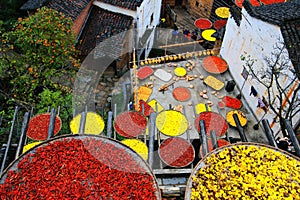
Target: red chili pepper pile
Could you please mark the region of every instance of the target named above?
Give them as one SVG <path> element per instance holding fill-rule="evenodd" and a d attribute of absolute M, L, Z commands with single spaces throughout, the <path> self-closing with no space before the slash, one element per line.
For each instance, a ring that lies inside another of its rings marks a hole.
<path fill-rule="evenodd" d="M 145 114 L 143 115 L 148 116 L 153 112 L 154 112 L 153 108 L 147 103 L 145 101 L 141 100 L 139 102 L 139 110 L 140 108 L 139 112 Z M 143 106 L 144 108 L 144 113 L 143 110 Z"/>
<path fill-rule="evenodd" d="M 142 165 L 140 161 L 137 160 L 124 149 L 109 142 L 90 137 L 86 137 L 82 139 L 66 138 L 62 140 L 50 142 L 43 146 L 38 147 L 34 153 L 25 155 L 16 165 L 17 169 L 8 171 L 5 181 L 0 184 L 0 199 L 4 200 L 19 199 L 96 199 L 112 199 L 116 200 L 133 199 L 139 200 L 144 199 L 155 200 L 157 196 L 157 187 L 153 178 Z"/>
<path fill-rule="evenodd" d="M 148 66 L 143 66 L 145 67 L 141 67 L 138 71 L 137 74 L 138 78 L 143 80 L 144 79 L 152 75 L 154 72 L 152 68 Z"/>
<path fill-rule="evenodd" d="M 228 20 L 218 20 L 214 22 L 214 26 L 216 30 L 218 30 L 224 26 L 226 25 L 227 21 Z"/>
<path fill-rule="evenodd" d="M 220 108 L 222 109 L 225 108 L 225 103 L 222 101 L 218 102 L 219 109 Z"/>
<path fill-rule="evenodd" d="M 260 2 L 266 5 L 278 3 L 282 3 L 286 1 L 284 0 L 260 0 Z"/>
<path fill-rule="evenodd" d="M 218 147 L 221 147 L 229 144 L 231 143 L 226 140 L 222 139 L 218 139 Z M 208 152 L 211 152 L 214 148 L 212 142 L 212 141 L 210 138 L 208 141 L 207 139 Z M 203 154 L 202 145 L 200 148 L 200 153 L 203 158 L 204 155 Z"/>
<path fill-rule="evenodd" d="M 195 23 L 194 23 L 197 28 L 202 29 L 209 29 L 212 25 L 212 23 L 209 19 L 205 18 L 200 18 L 196 20 Z"/>
<path fill-rule="evenodd" d="M 231 108 L 236 109 L 240 109 L 242 105 L 242 103 L 239 99 L 228 96 L 224 96 L 222 99 L 222 100 L 225 104 L 225 106 Z"/>
<path fill-rule="evenodd" d="M 128 111 L 122 113 L 117 116 L 114 123 L 114 127 L 117 133 L 122 136 L 128 138 L 136 137 L 142 133 L 145 130 L 147 123 L 146 117 L 141 114 L 141 113 L 134 111 Z"/>
<path fill-rule="evenodd" d="M 48 128 L 50 121 L 50 113 L 43 113 L 45 114 L 41 114 L 37 115 L 31 119 L 30 120 L 28 125 L 27 136 L 32 139 L 37 140 L 46 140 L 48 136 Z M 60 117 L 56 115 L 54 131 L 54 135 L 56 135 L 59 131 L 61 127 L 62 123 Z"/>
<path fill-rule="evenodd" d="M 220 147 L 230 144 L 227 140 L 222 139 L 218 139 L 217 141 L 218 145 L 218 147 Z M 213 146 L 212 141 L 210 138 L 208 141 L 208 150 L 211 151 L 213 150 Z"/>
<path fill-rule="evenodd" d="M 199 133 L 200 131 L 200 126 L 199 124 L 200 120 L 204 120 L 205 124 L 206 132 L 208 136 L 210 136 L 210 132 L 211 130 L 215 130 L 217 136 L 219 137 L 225 134 L 228 128 L 228 125 L 226 121 L 220 114 L 213 112 L 203 112 L 199 114 L 199 115 L 195 120 L 195 126 Z"/>
<path fill-rule="evenodd" d="M 193 161 L 195 156 L 195 152 L 191 143 L 182 138 L 176 137 L 172 137 L 174 138 L 169 138 L 163 141 L 159 148 L 159 154 L 162 160 L 168 165 L 174 167 L 184 167 L 188 165 Z"/>
<path fill-rule="evenodd" d="M 218 147 L 220 147 L 230 144 L 227 140 L 222 139 L 218 139 L 217 142 L 218 143 Z M 210 153 L 213 149 L 213 146 L 212 141 L 210 138 L 207 142 L 208 144 L 208 150 Z M 201 145 L 201 151 L 203 157 L 202 147 Z"/>
<path fill-rule="evenodd" d="M 219 74 L 224 72 L 228 69 L 228 65 L 226 61 L 220 57 L 216 56 L 207 56 L 203 59 L 202 63 L 203 67 L 207 72 L 215 74 Z"/>
<path fill-rule="evenodd" d="M 249 1 L 252 6 L 260 6 L 260 4 L 258 0 L 251 0 Z M 242 5 L 244 0 L 235 0 L 235 4 L 239 7 L 242 8 Z"/>

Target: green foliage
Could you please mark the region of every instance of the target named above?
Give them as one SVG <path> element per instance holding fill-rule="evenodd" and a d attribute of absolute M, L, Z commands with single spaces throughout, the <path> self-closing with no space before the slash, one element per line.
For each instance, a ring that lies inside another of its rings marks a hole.
<path fill-rule="evenodd" d="M 23 11 L 19 9 L 27 0 L 0 0 L 0 7 L 1 5 L 0 14 L 0 20 L 3 21 L 2 28 L 7 29 L 7 30 L 12 27 L 13 23 L 14 24 L 18 17 L 24 16 L 27 15 L 26 11 Z"/>
<path fill-rule="evenodd" d="M 60 105 L 60 116 L 64 125 L 59 133 L 69 133 L 69 122 L 72 116 L 71 99 L 71 88 L 76 73 L 79 66 L 79 62 L 76 58 L 75 41 L 75 35 L 71 32 L 72 22 L 70 18 L 66 18 L 63 14 L 51 9 L 49 9 L 45 8 L 38 9 L 36 13 L 26 18 L 19 18 L 11 30 L 7 31 L 0 35 L 0 111 L 5 113 L 6 124 L 5 122 L 2 127 L 9 127 L 9 120 L 12 118 L 15 106 L 19 105 L 22 112 L 19 116 L 23 116 L 25 111 L 30 111 L 31 107 L 34 107 L 34 114 L 42 113 L 47 111 L 48 106 L 57 109 Z M 2 28 L 1 31 L 6 30 Z"/>
<path fill-rule="evenodd" d="M 240 56 L 240 60 L 245 63 L 247 67 L 252 67 L 253 65 L 257 60 L 258 59 L 254 59 L 250 56 L 252 55 L 245 55 L 247 54 L 245 51 L 245 54 L 241 54 Z"/>
<path fill-rule="evenodd" d="M 71 32 L 72 21 L 68 18 L 65 18 L 63 14 L 51 9 L 44 8 L 40 9 L 33 15 L 25 19 L 19 18 L 17 22 L 12 30 L 3 34 L 1 42 L 0 75 L 2 83 L 0 87 L 5 96 L 16 99 L 21 102 L 24 102 L 30 105 L 35 105 L 38 99 L 37 96 L 45 89 L 56 90 L 60 90 L 62 86 L 70 85 L 71 79 L 76 74 L 76 67 L 80 66 L 74 56 L 76 54 L 75 45 L 75 37 Z M 55 76 L 56 80 L 60 78 L 65 81 L 57 84 L 53 81 Z"/>
<path fill-rule="evenodd" d="M 59 115 L 62 121 L 62 129 L 60 130 L 60 134 L 68 134 L 70 133 L 69 122 L 71 121 L 72 117 L 72 95 L 70 94 L 65 94 L 64 95 L 62 91 L 51 91 L 47 89 L 40 93 L 39 96 L 41 100 L 37 106 L 38 113 L 36 114 L 47 112 L 48 108 L 55 108 L 56 110 L 56 114 L 58 112 L 58 108 L 60 107 L 60 111 Z"/>

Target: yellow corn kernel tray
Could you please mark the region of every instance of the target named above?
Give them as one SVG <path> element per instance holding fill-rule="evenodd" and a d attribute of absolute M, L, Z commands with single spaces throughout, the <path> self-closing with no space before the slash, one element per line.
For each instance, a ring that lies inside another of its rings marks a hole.
<path fill-rule="evenodd" d="M 30 149 L 41 143 L 41 141 L 35 141 L 37 142 L 33 142 L 28 144 L 23 147 L 23 149 L 22 153 L 24 153 L 28 151 Z"/>
<path fill-rule="evenodd" d="M 86 120 L 84 132 L 86 134 L 93 134 L 98 135 L 102 133 L 105 127 L 105 123 L 102 117 L 98 114 L 94 112 L 87 112 L 86 115 Z M 73 134 L 78 134 L 79 132 L 80 125 L 81 119 L 82 114 L 79 114 L 73 118 L 70 122 L 70 129 Z"/>
<path fill-rule="evenodd" d="M 208 76 L 204 79 L 204 83 L 206 84 L 215 90 L 221 90 L 224 86 L 225 85 L 224 82 L 221 81 L 213 76 L 210 75 Z"/>
<path fill-rule="evenodd" d="M 172 110 L 166 110 L 161 112 L 157 115 L 156 122 L 156 126 L 160 132 L 167 136 L 171 136 L 172 137 L 182 135 L 188 128 L 188 123 L 187 119 L 185 115 L 178 111 Z"/>
<path fill-rule="evenodd" d="M 126 140 L 122 140 L 121 142 L 132 149 L 137 153 L 145 160 L 149 159 L 148 158 L 148 148 L 146 144 L 145 143 L 138 139 L 124 139 Z"/>
<path fill-rule="evenodd" d="M 246 125 L 247 121 L 247 119 L 245 115 L 242 111 L 236 110 L 231 110 L 233 111 L 229 111 L 226 116 L 226 120 L 231 126 L 236 127 L 237 127 L 237 126 L 234 119 L 233 114 L 237 114 L 239 120 L 242 127 L 244 127 Z"/>
<path fill-rule="evenodd" d="M 160 112 L 165 109 L 163 107 L 157 100 L 153 99 L 152 100 L 148 102 L 148 106 L 149 104 L 153 109 L 155 112 Z M 156 103 L 157 105 L 157 111 L 156 108 Z"/>
<path fill-rule="evenodd" d="M 209 105 L 205 105 L 204 103 L 200 103 L 195 106 L 196 114 L 199 114 L 203 112 L 210 111 L 211 111 L 211 109 Z"/>

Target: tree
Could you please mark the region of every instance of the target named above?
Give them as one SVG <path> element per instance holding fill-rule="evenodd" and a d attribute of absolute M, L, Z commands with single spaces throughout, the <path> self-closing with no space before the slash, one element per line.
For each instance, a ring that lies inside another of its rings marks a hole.
<path fill-rule="evenodd" d="M 21 106 L 26 107 L 34 106 L 39 100 L 39 95 L 44 89 L 55 90 L 61 90 L 65 93 L 71 92 L 65 87 L 70 85 L 71 78 L 76 74 L 76 69 L 79 65 L 78 61 L 73 57 L 76 53 L 75 46 L 75 36 L 71 33 L 72 20 L 54 10 L 43 7 L 34 14 L 24 19 L 19 18 L 11 31 L 6 32 L 1 36 L 0 67 L 0 95 L 7 100 L 12 99 Z M 64 82 L 59 82 L 59 80 L 64 80 Z"/>
<path fill-rule="evenodd" d="M 60 115 L 63 121 L 69 121 L 72 116 L 71 97 L 71 86 L 79 66 L 79 62 L 76 58 L 75 41 L 75 35 L 71 32 L 72 22 L 70 18 L 66 18 L 63 14 L 51 9 L 43 7 L 27 18 L 19 18 L 11 30 L 0 35 L 0 112 L 5 112 L 4 119 L 8 122 L 12 119 L 14 108 L 18 104 L 20 109 L 30 111 L 34 106 L 34 113 L 46 112 L 48 106 L 57 108 L 58 104 L 61 108 Z M 68 123 L 63 123 L 62 129 L 65 133 L 69 133 Z M 0 135 L 8 133 L 0 131 Z M 1 129 L 6 124 L 2 123 Z"/>
<path fill-rule="evenodd" d="M 266 63 L 266 68 L 258 67 L 254 67 L 255 62 L 257 61 L 245 52 L 245 55 L 241 55 L 241 60 L 249 70 L 251 75 L 263 86 L 265 87 L 268 95 L 266 99 L 271 110 L 276 116 L 273 121 L 279 122 L 282 131 L 285 136 L 287 135 L 285 131 L 284 119 L 289 119 L 292 123 L 294 119 L 300 111 L 300 103 L 299 94 L 300 86 L 299 81 L 288 57 L 288 53 L 283 43 L 279 42 L 275 44 L 274 49 L 270 56 L 263 59 Z"/>
<path fill-rule="evenodd" d="M 19 9 L 25 2 L 26 4 L 26 0 L 0 0 L 0 21 L 4 22 L 1 24 L 2 28 L 7 30 L 11 28 L 12 28 L 12 26 L 18 18 L 19 17 L 27 15 L 27 13 L 25 10 L 21 10 Z"/>

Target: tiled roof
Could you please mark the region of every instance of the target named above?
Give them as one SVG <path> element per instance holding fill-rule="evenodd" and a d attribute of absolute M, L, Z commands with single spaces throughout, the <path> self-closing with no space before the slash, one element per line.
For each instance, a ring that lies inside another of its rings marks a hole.
<path fill-rule="evenodd" d="M 253 7 L 248 1 L 244 1 L 243 5 L 244 7 L 251 16 L 262 20 L 279 26 L 287 21 L 291 20 L 298 19 L 300 18 L 300 2 L 294 1 L 287 2 L 283 3 L 277 3 L 269 5 L 264 5 Z"/>
<path fill-rule="evenodd" d="M 300 80 L 300 1 L 293 1 L 268 5 L 264 5 L 256 7 L 251 6 L 251 5 L 248 1 L 244 1 L 243 5 L 246 10 L 251 16 L 266 22 L 276 25 L 280 26 L 280 27 L 284 41 L 289 53 L 289 55 L 295 69 L 295 72 Z"/>
<path fill-rule="evenodd" d="M 63 13 L 68 17 L 71 17 L 73 21 L 79 16 L 82 11 L 88 4 L 91 0 L 51 0 L 46 6 L 49 8 L 51 8 Z"/>
<path fill-rule="evenodd" d="M 240 26 L 241 21 L 242 19 L 241 8 L 237 7 L 239 6 L 233 5 L 230 7 L 230 13 L 233 18 L 238 26 Z"/>
<path fill-rule="evenodd" d="M 54 9 L 65 14 L 67 17 L 71 17 L 73 21 L 78 17 L 81 12 L 88 4 L 91 0 L 29 0 L 24 4 L 22 5 L 20 9 L 23 10 L 34 10 L 43 6 Z"/>
<path fill-rule="evenodd" d="M 98 1 L 109 4 L 120 7 L 127 9 L 133 10 L 137 10 L 137 6 L 138 7 L 142 4 L 143 0 L 98 0 Z"/>
<path fill-rule="evenodd" d="M 48 0 L 28 0 L 27 2 L 23 4 L 20 8 L 22 10 L 34 10 L 43 6 L 44 5 L 48 2 L 50 1 Z"/>
<path fill-rule="evenodd" d="M 82 55 L 87 55 L 99 44 L 106 39 L 113 36 L 117 36 L 114 40 L 122 40 L 124 36 L 118 34 L 129 29 L 132 23 L 132 18 L 128 16 L 107 11 L 96 6 L 93 6 L 90 15 L 82 33 L 79 39 L 79 43 L 77 47 L 81 52 Z M 114 41 L 117 44 L 122 42 Z M 113 43 L 110 48 L 115 46 Z"/>

